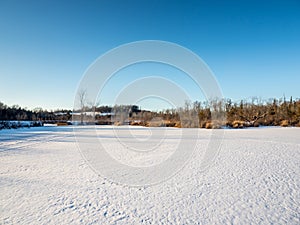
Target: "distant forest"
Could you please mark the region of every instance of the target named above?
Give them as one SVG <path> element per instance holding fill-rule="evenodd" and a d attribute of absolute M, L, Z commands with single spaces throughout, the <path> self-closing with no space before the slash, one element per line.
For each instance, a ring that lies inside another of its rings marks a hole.
<path fill-rule="evenodd" d="M 81 124 L 111 124 L 120 125 L 127 124 L 131 125 L 152 126 L 185 127 L 198 127 L 210 129 L 226 127 L 237 128 L 265 126 L 295 126 L 300 127 L 300 100 L 291 98 L 287 100 L 285 97 L 280 99 L 271 99 L 264 101 L 258 98 L 253 98 L 249 100 L 242 100 L 238 102 L 234 102 L 229 99 L 205 101 L 206 102 L 186 102 L 183 107 L 176 109 L 168 109 L 157 112 L 153 112 L 145 110 L 141 110 L 135 105 L 116 106 L 112 107 L 108 106 L 90 107 L 85 106 L 80 110 L 73 113 L 71 110 L 61 110 L 49 111 L 38 108 L 31 110 L 16 105 L 12 106 L 8 106 L 0 101 L 0 123 L 3 128 L 7 121 L 38 121 L 44 123 L 55 123 L 59 125 L 66 125 L 72 123 L 72 116 L 78 120 Z"/>

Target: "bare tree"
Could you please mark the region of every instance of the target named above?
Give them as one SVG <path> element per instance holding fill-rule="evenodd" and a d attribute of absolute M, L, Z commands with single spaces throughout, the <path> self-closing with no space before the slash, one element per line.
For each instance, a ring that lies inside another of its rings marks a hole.
<path fill-rule="evenodd" d="M 86 90 L 80 90 L 78 93 L 78 97 L 80 108 L 81 113 L 80 114 L 81 124 L 83 124 L 84 113 L 86 101 Z"/>

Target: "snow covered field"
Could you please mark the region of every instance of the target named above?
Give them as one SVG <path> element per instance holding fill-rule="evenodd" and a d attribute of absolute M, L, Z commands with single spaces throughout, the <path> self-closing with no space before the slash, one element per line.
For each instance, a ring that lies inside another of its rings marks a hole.
<path fill-rule="evenodd" d="M 200 171 L 200 163 L 203 151 L 196 151 L 181 170 L 169 179 L 156 185 L 132 187 L 128 185 L 117 184 L 100 176 L 87 164 L 78 148 L 74 136 L 72 127 L 38 127 L 36 128 L 0 131 L 0 224 L 44 224 L 48 223 L 55 224 L 79 223 L 88 224 L 260 224 L 300 224 L 300 128 L 264 128 L 237 130 L 225 130 L 223 142 L 213 164 L 205 171 Z M 98 126 L 96 132 L 102 144 L 116 154 L 121 151 L 120 142 L 115 139 L 112 127 L 106 126 Z M 129 142 L 133 140 L 126 140 L 126 133 L 133 132 L 136 138 L 149 144 L 147 137 L 149 129 L 138 127 L 133 130 L 126 127 L 117 127 L 121 138 Z M 167 151 L 158 157 L 171 153 L 180 129 L 168 128 L 165 135 L 163 148 Z M 201 146 L 205 147 L 210 139 L 211 130 L 200 130 Z M 88 136 L 93 129 L 86 127 L 81 132 L 82 137 Z M 152 129 L 152 135 L 160 135 L 159 130 Z M 131 142 L 138 146 L 142 146 L 141 142 Z M 132 156 L 127 163 L 135 163 L 130 161 L 136 156 Z"/>

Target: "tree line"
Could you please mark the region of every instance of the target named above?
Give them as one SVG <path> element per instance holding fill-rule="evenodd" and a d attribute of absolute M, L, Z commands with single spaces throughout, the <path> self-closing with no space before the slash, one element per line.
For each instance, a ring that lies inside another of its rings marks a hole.
<path fill-rule="evenodd" d="M 265 126 L 295 126 L 300 127 L 300 99 L 294 99 L 291 97 L 287 101 L 285 97 L 280 99 L 273 98 L 267 101 L 254 97 L 248 100 L 242 100 L 238 102 L 234 102 L 230 99 L 214 100 L 199 102 L 200 101 L 190 102 L 187 101 L 183 107 L 176 109 L 169 109 L 158 112 L 141 112 L 133 115 L 133 120 L 141 122 L 135 122 L 134 125 L 157 126 L 191 127 L 212 128 L 220 128 L 224 127 L 239 128 Z M 163 118 L 158 120 L 154 118 Z"/>
<path fill-rule="evenodd" d="M 285 97 L 278 99 L 274 98 L 266 101 L 259 98 L 254 97 L 250 99 L 234 102 L 230 99 L 218 99 L 200 102 L 201 101 L 192 102 L 186 101 L 183 107 L 175 109 L 167 109 L 156 112 L 145 110 L 140 110 L 138 106 L 133 105 L 105 106 L 99 106 L 85 107 L 74 112 L 80 112 L 79 120 L 83 119 L 89 123 L 104 124 L 111 124 L 120 125 L 124 124 L 148 126 L 192 127 L 210 128 L 220 128 L 225 127 L 238 128 L 264 126 L 295 126 L 300 127 L 300 100 L 291 97 L 287 100 Z M 38 121 L 54 123 L 72 121 L 72 110 L 61 110 L 49 111 L 38 108 L 31 110 L 16 105 L 12 106 L 8 106 L 0 101 L 0 123 L 4 121 Z M 89 114 L 85 112 L 99 112 L 94 114 Z"/>
<path fill-rule="evenodd" d="M 38 107 L 32 110 L 27 109 L 22 107 L 18 105 L 8 106 L 0 101 L 0 121 L 66 121 L 71 119 L 71 110 L 62 110 L 48 111 Z"/>

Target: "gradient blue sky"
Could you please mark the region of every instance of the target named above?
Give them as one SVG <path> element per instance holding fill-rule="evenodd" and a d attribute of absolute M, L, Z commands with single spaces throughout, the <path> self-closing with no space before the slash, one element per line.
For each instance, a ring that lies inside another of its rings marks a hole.
<path fill-rule="evenodd" d="M 29 108 L 42 107 L 47 109 L 72 108 L 74 96 L 79 82 L 88 66 L 98 57 L 113 48 L 129 42 L 143 40 L 161 40 L 173 42 L 188 48 L 200 56 L 208 65 L 214 73 L 223 91 L 224 96 L 236 100 L 256 96 L 266 99 L 276 97 L 288 96 L 300 97 L 300 1 L 294 1 L 159 1 L 153 0 L 147 1 L 31 1 L 0 0 L 0 101 L 8 105 L 17 104 Z M 101 102 L 109 104 L 109 99 Z"/>

